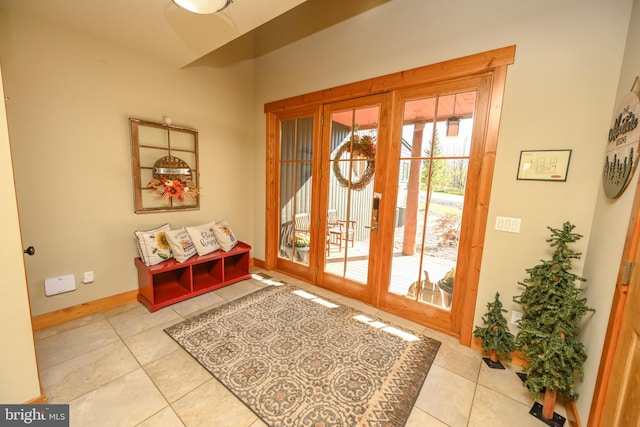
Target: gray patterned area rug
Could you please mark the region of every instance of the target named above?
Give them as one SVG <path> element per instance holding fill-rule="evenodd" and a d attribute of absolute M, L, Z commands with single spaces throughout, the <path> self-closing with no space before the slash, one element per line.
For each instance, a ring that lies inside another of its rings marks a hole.
<path fill-rule="evenodd" d="M 408 333 L 387 323 L 369 317 L 350 308 L 338 305 L 289 285 L 271 286 L 167 328 L 166 332 L 269 426 L 404 426 L 415 402 L 440 345 L 437 340 Z"/>

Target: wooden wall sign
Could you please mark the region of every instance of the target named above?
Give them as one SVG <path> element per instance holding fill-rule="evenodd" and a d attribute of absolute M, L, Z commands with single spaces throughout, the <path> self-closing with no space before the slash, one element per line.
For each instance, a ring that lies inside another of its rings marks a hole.
<path fill-rule="evenodd" d="M 640 127 L 638 127 L 638 117 L 640 117 L 640 101 L 637 93 L 633 91 L 633 86 L 632 91 L 626 94 L 619 103 L 614 113 L 609 131 L 603 174 L 603 184 L 605 195 L 610 198 L 618 198 L 626 189 L 636 168 L 638 160 L 638 145 L 640 137 Z M 638 81 L 637 76 L 634 85 Z"/>

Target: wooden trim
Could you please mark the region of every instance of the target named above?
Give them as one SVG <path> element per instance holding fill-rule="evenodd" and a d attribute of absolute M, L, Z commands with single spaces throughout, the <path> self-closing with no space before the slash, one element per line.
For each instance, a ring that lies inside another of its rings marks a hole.
<path fill-rule="evenodd" d="M 27 405 L 42 404 L 46 404 L 47 402 L 47 398 L 45 394 L 42 394 L 30 400 L 23 403 L 23 404 Z"/>
<path fill-rule="evenodd" d="M 272 201 L 277 199 L 279 186 L 278 179 L 278 166 L 276 160 L 278 158 L 277 151 L 278 144 L 276 138 L 279 133 L 278 126 L 278 117 L 274 114 L 268 112 L 266 127 L 266 183 L 265 194 L 266 198 L 265 215 L 265 260 L 264 267 L 268 270 L 272 269 L 276 266 L 277 252 L 277 247 L 279 239 L 279 234 L 277 226 L 271 225 L 277 223 L 277 212 L 274 208 L 278 206 Z"/>
<path fill-rule="evenodd" d="M 460 318 L 460 342 L 464 345 L 470 345 L 472 334 L 479 280 L 481 263 L 484 246 L 489 205 L 499 133 L 499 129 L 507 70 L 507 65 L 494 69 L 487 119 L 482 163 L 480 173 L 477 200 L 477 208 L 474 216 L 470 258 L 467 280 L 473 286 L 468 286 L 464 295 L 464 300 Z"/>
<path fill-rule="evenodd" d="M 485 72 L 488 70 L 513 64 L 515 55 L 515 45 L 505 47 L 434 64 L 394 73 L 379 77 L 340 86 L 265 104 L 264 111 L 269 112 L 283 111 L 304 106 L 325 104 L 347 99 L 391 91 L 414 85 L 426 85 Z"/>
<path fill-rule="evenodd" d="M 266 269 L 266 265 L 264 260 L 263 260 L 252 258 L 251 261 L 251 265 L 257 267 L 257 268 Z"/>
<path fill-rule="evenodd" d="M 133 302 L 137 300 L 138 289 L 107 297 L 78 305 L 32 317 L 32 326 L 34 331 L 57 325 L 75 319 Z"/>
<path fill-rule="evenodd" d="M 577 408 L 576 401 L 569 401 L 565 403 L 565 407 L 567 414 L 567 420 L 570 427 L 581 427 L 582 425 L 580 420 L 579 413 Z"/>
<path fill-rule="evenodd" d="M 640 181 L 638 181 L 635 194 L 619 268 L 605 338 L 601 355 L 599 368 L 587 425 L 591 427 L 597 427 L 601 425 L 605 401 L 612 371 L 615 352 L 618 343 L 622 317 L 626 303 L 629 287 L 621 284 L 627 260 L 634 262 L 638 246 L 638 236 L 640 232 Z"/>

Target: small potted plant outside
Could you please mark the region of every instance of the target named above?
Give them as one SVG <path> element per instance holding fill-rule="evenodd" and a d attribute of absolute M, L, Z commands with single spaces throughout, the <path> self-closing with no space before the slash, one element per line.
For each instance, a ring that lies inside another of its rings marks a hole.
<path fill-rule="evenodd" d="M 456 271 L 454 267 L 446 273 L 442 279 L 437 282 L 441 294 L 443 307 L 447 308 L 447 309 L 451 307 L 452 297 Z"/>
<path fill-rule="evenodd" d="M 527 364 L 524 368 L 526 379 L 524 383 L 533 399 L 537 400 L 539 393 L 544 393 L 543 406 L 536 402 L 530 413 L 550 425 L 562 425 L 565 418 L 553 412 L 557 395 L 569 400 L 576 400 L 575 379 L 583 376 L 583 364 L 587 357 L 585 349 L 579 338 L 580 323 L 586 313 L 594 310 L 586 306 L 586 298 L 580 298 L 581 289 L 576 286 L 577 282 L 587 280 L 571 272 L 573 259 L 579 259 L 581 254 L 570 248 L 568 244 L 578 241 L 582 236 L 571 231 L 576 227 L 569 222 L 565 222 L 560 230 L 548 227 L 552 235 L 547 241 L 554 250 L 551 260 L 542 260 L 540 264 L 526 270 L 529 276 L 519 283 L 525 288 L 521 295 L 514 297 L 514 301 L 523 307 L 523 316 L 518 325 L 519 331 L 516 337 L 516 344 Z"/>
<path fill-rule="evenodd" d="M 295 233 L 294 239 L 294 247 L 297 248 L 305 248 L 309 247 L 310 242 L 310 238 L 308 234 L 306 233 Z"/>
<path fill-rule="evenodd" d="M 297 232 L 294 236 L 293 241 L 294 249 L 296 253 L 296 256 L 301 262 L 306 263 L 308 260 L 308 253 L 310 249 L 309 247 L 310 243 L 310 238 L 309 234 L 305 233 Z"/>
<path fill-rule="evenodd" d="M 484 327 L 477 326 L 473 331 L 474 336 L 481 340 L 483 351 L 489 355 L 488 359 L 484 359 L 488 366 L 492 368 L 505 369 L 498 359 L 511 360 L 511 352 L 515 350 L 515 337 L 510 331 L 503 313 L 507 313 L 500 300 L 500 294 L 496 292 L 494 301 L 487 304 L 487 312 L 482 318 Z"/>

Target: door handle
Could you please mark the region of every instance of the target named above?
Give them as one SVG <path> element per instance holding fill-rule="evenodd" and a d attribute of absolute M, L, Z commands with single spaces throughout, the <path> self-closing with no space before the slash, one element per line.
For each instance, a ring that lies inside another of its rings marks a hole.
<path fill-rule="evenodd" d="M 374 193 L 373 200 L 372 215 L 371 226 L 365 226 L 365 228 L 369 228 L 372 232 L 377 233 L 378 229 L 378 222 L 379 206 L 382 195 L 379 193 Z"/>
<path fill-rule="evenodd" d="M 35 254 L 35 248 L 32 246 L 27 247 L 29 248 L 24 249 L 24 253 L 29 255 L 32 256 Z"/>

